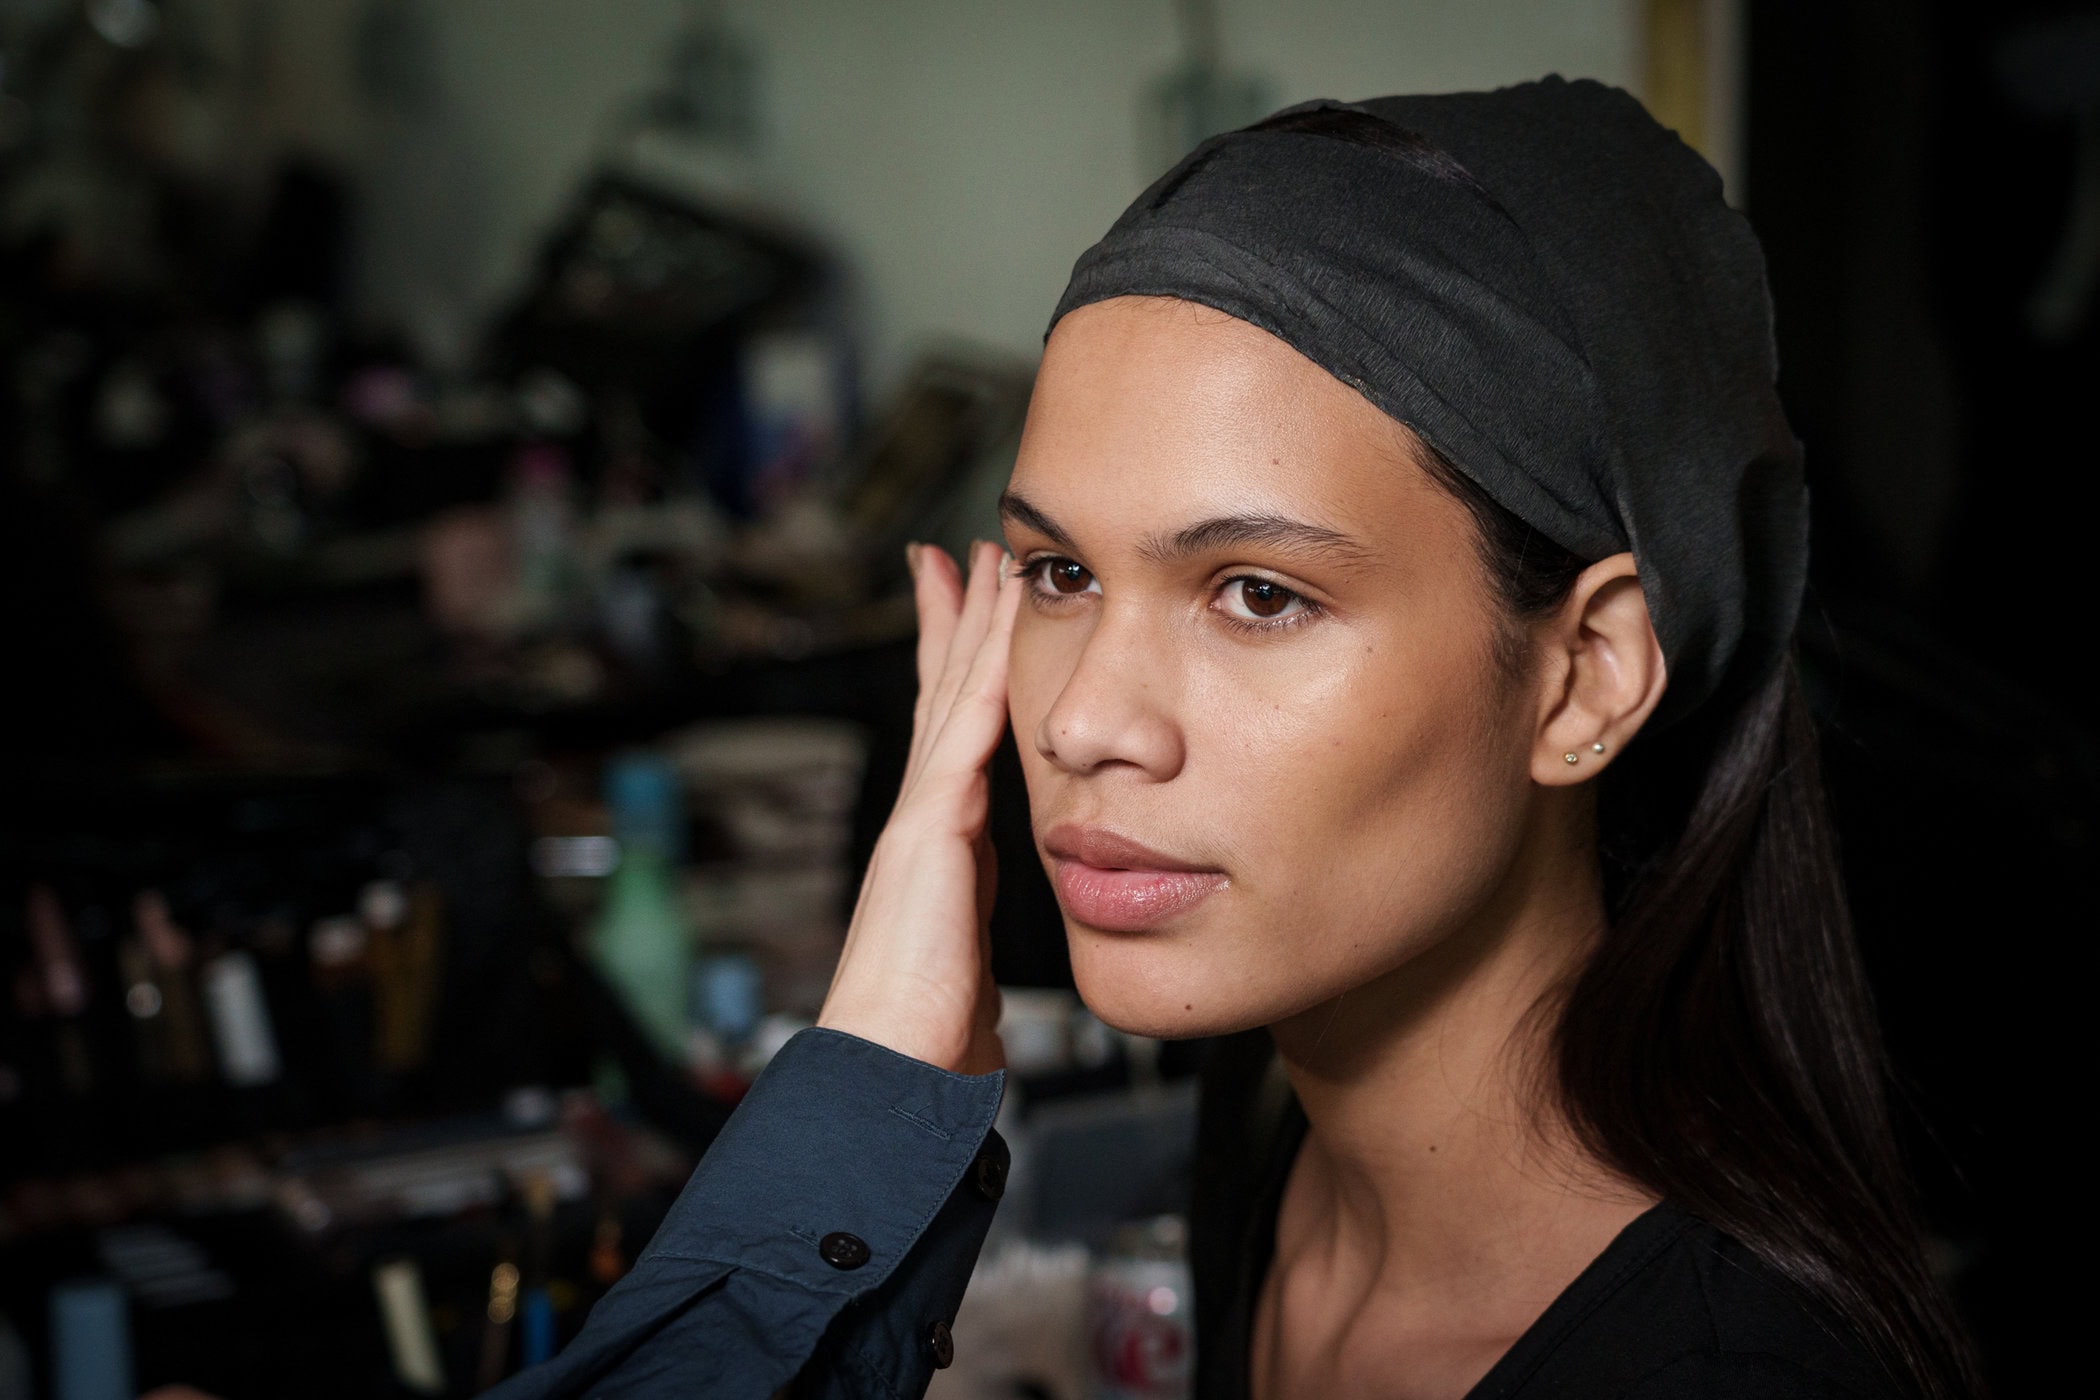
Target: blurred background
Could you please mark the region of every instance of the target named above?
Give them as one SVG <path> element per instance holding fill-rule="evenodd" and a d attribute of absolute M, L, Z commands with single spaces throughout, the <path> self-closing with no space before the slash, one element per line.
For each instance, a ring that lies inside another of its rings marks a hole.
<path fill-rule="evenodd" d="M 753 1072 L 818 1008 L 864 856 L 900 776 L 912 694 L 904 542 L 990 535 L 1047 316 L 1073 260 L 1147 182 L 1203 137 L 1302 98 L 1485 87 L 1556 72 L 1626 85 L 1711 158 L 1766 243 L 1789 413 L 1808 447 L 1817 537 L 1803 653 L 1939 1266 L 2009 1396 L 2039 1389 L 2077 1334 L 2062 1271 L 2091 1250 L 2074 1136 L 2085 1076 L 2098 758 L 2086 679 L 2093 439 L 2080 413 L 2100 387 L 2100 9 L 2066 0 L 1383 0 L 0 0 L 0 651 L 10 696 L 0 753 L 0 1399 L 116 1400 L 175 1380 L 242 1397 L 468 1395 L 557 1347 L 629 1264 Z M 1003 1119 L 1017 1168 L 937 1396 L 1182 1395 L 1189 1335 L 1179 1222 L 1201 1045 L 1123 1038 L 1077 1006 L 1010 752 L 997 770 L 995 831 L 1007 856 L 994 938 L 1016 1084 Z"/>

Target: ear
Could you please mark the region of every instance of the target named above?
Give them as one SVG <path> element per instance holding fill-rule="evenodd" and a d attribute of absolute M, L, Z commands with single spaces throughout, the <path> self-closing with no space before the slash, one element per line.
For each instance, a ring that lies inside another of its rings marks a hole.
<path fill-rule="evenodd" d="M 1578 578 L 1563 605 L 1535 636 L 1542 658 L 1539 721 L 1532 755 L 1531 776 L 1542 785 L 1565 786 L 1587 780 L 1611 762 L 1641 728 L 1662 696 L 1666 683 L 1664 662 L 1631 554 L 1619 553 L 1590 566 Z"/>

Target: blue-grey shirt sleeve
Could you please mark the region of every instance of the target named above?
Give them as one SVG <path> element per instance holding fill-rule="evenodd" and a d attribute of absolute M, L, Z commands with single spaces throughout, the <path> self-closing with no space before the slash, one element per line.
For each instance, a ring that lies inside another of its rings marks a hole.
<path fill-rule="evenodd" d="M 491 1390 L 485 1400 L 557 1400 L 568 1397 L 767 1397 L 794 1380 L 798 1397 L 918 1397 L 948 1355 L 952 1322 L 1005 1182 L 1008 1150 L 993 1130 L 1005 1074 L 956 1075 L 844 1033 L 807 1029 L 791 1039 L 757 1080 L 710 1148 L 636 1267 L 594 1308 L 580 1334 L 557 1357 Z"/>

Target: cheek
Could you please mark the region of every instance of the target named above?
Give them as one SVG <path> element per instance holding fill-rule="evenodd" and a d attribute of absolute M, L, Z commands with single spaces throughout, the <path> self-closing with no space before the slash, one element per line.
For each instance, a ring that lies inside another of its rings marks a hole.
<path fill-rule="evenodd" d="M 1171 1035 L 1214 1033 L 1269 1023 L 1330 999 L 1406 961 L 1464 923 L 1492 894 L 1515 855 L 1528 788 L 1519 711 L 1494 670 L 1468 646 L 1356 637 L 1343 649 L 1282 648 L 1229 664 L 1193 664 L 1183 720 L 1190 755 L 1173 805 L 1206 816 L 1233 882 L 1229 898 L 1165 940 L 1115 940 L 1082 933 L 1073 940 L 1074 971 L 1091 1005 L 1114 1025 L 1141 1021 Z"/>
<path fill-rule="evenodd" d="M 1379 693 L 1387 703 L 1351 735 L 1326 735 L 1304 761 L 1314 783 L 1294 788 L 1289 822 L 1296 858 L 1261 891 L 1283 936 L 1328 958 L 1348 982 L 1383 971 L 1460 926 L 1488 899 L 1515 855 L 1528 789 L 1522 746 L 1497 718 L 1497 697 L 1454 686 L 1440 693 L 1412 691 L 1397 679 Z"/>
<path fill-rule="evenodd" d="M 1032 751 L 1032 735 L 1069 671 L 1054 631 L 1040 626 L 1040 619 L 1032 616 L 1025 600 L 1011 639 L 1008 675 L 1008 710 L 1014 733 L 1025 755 Z"/>
<path fill-rule="evenodd" d="M 1280 830 L 1320 840 L 1368 837 L 1448 816 L 1444 800 L 1492 777 L 1509 744 L 1513 706 L 1500 676 L 1467 629 L 1444 625 L 1376 630 L 1337 627 L 1312 633 L 1303 643 L 1195 659 L 1185 717 L 1192 767 L 1236 788 L 1234 808 L 1278 818 Z"/>

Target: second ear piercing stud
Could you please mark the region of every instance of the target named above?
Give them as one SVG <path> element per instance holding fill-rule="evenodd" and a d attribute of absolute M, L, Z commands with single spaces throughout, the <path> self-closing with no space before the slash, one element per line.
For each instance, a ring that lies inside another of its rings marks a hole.
<path fill-rule="evenodd" d="M 1593 753 L 1600 755 L 1606 752 L 1606 745 L 1601 741 L 1597 741 L 1592 744 L 1591 748 Z"/>

